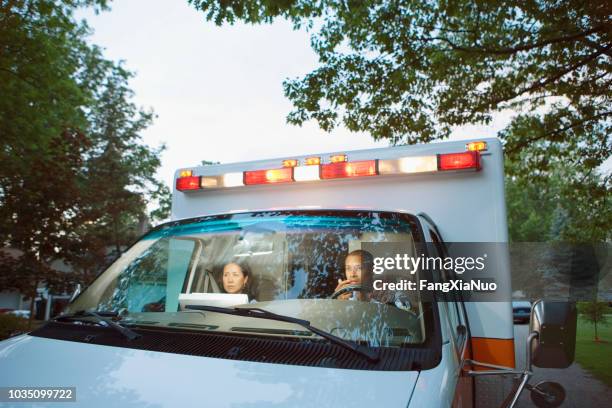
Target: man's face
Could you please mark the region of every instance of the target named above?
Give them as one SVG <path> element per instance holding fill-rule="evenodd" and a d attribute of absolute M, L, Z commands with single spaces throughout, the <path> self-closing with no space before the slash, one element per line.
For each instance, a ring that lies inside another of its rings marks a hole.
<path fill-rule="evenodd" d="M 361 283 L 362 264 L 362 260 L 360 255 L 349 255 L 345 261 L 345 268 L 346 278 L 357 283 Z"/>

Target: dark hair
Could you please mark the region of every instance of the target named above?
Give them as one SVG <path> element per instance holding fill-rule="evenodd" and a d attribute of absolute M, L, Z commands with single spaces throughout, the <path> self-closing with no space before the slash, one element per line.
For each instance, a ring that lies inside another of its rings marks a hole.
<path fill-rule="evenodd" d="M 364 265 L 371 266 L 373 263 L 373 255 L 367 251 L 359 249 L 360 250 L 355 250 L 347 254 L 346 258 L 345 259 L 351 256 L 360 256 Z"/>
<path fill-rule="evenodd" d="M 250 268 L 247 264 L 240 260 L 231 260 L 224 264 L 222 270 L 222 278 L 223 276 L 223 271 L 228 264 L 234 264 L 238 265 L 243 275 L 243 277 L 248 278 L 247 282 L 246 282 L 245 286 L 241 292 L 250 296 L 248 297 L 251 298 L 251 285 L 252 281 L 251 276 L 251 272 Z"/>
<path fill-rule="evenodd" d="M 251 274 L 250 269 L 246 263 L 236 260 L 232 260 L 223 265 L 223 270 L 227 265 L 231 264 L 235 264 L 239 266 L 244 277 L 250 277 Z"/>

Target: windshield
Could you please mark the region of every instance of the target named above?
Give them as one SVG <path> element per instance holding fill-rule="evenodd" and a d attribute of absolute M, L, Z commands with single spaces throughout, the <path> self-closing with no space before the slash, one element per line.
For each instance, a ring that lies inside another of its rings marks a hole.
<path fill-rule="evenodd" d="M 417 293 L 396 291 L 392 293 L 372 290 L 372 257 L 365 249 L 367 243 L 390 242 L 400 246 L 408 253 L 413 253 L 418 237 L 415 219 L 410 215 L 387 212 L 314 210 L 310 211 L 290 211 L 258 212 L 213 216 L 166 224 L 153 230 L 124 254 L 69 306 L 68 311 L 115 311 L 124 316 L 124 321 L 140 325 L 226 332 L 254 335 L 313 336 L 313 334 L 291 323 L 191 310 L 188 306 L 201 305 L 228 307 L 257 307 L 275 313 L 311 321 L 311 325 L 341 338 L 374 346 L 397 347 L 407 344 L 422 344 L 426 339 L 426 314 Z M 386 275 L 385 279 L 392 281 L 406 276 Z"/>

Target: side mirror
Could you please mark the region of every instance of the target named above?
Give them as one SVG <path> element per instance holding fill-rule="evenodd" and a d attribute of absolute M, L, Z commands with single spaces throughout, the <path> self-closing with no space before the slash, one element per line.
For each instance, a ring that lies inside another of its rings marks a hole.
<path fill-rule="evenodd" d="M 577 315 L 576 303 L 556 301 L 544 301 L 540 300 L 533 305 L 531 313 L 530 332 L 535 332 L 539 335 L 531 344 L 531 350 L 532 362 L 535 366 L 543 368 L 565 368 L 573 363 L 575 354 Z"/>

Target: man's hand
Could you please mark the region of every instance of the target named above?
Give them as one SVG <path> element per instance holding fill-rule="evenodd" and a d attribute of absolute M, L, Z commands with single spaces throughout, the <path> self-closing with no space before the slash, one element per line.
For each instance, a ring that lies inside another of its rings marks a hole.
<path fill-rule="evenodd" d="M 348 279 L 344 280 L 338 279 L 338 284 L 336 288 L 335 287 L 335 292 L 336 292 L 347 286 L 355 284 L 359 284 L 359 282 L 354 280 Z M 349 300 L 352 295 L 352 293 L 348 292 L 337 297 L 337 299 L 344 300 Z"/>

